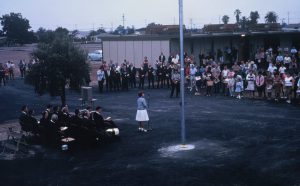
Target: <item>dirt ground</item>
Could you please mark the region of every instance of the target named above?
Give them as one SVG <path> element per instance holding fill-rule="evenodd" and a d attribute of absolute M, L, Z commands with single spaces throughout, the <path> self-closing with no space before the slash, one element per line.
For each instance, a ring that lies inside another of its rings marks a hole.
<path fill-rule="evenodd" d="M 0 47 L 0 63 L 4 64 L 8 61 L 12 61 L 15 65 L 15 67 L 14 71 L 16 76 L 20 76 L 20 70 L 19 72 L 18 64 L 20 60 L 24 60 L 27 64 L 32 58 L 31 52 L 32 53 L 36 47 L 36 44 L 29 44 L 24 46 L 16 47 Z M 100 62 L 93 61 L 95 62 L 89 62 L 89 63 L 91 67 L 91 75 L 92 85 L 96 84 L 96 72 L 99 67 Z M 102 47 L 100 44 L 80 44 L 81 48 L 88 53 L 93 51 L 98 50 Z"/>
<path fill-rule="evenodd" d="M 94 103 L 103 107 L 103 115 L 112 117 L 120 129 L 121 140 L 98 148 L 78 151 L 72 154 L 62 152 L 58 150 L 36 145 L 30 147 L 35 153 L 30 156 L 19 156 L 0 160 L 0 175 L 1 185 L 10 186 L 34 185 L 63 186 L 72 185 L 135 186 L 151 185 L 156 186 L 163 185 L 226 186 L 300 186 L 300 112 L 299 107 L 283 103 L 278 103 L 267 101 L 244 99 L 239 100 L 221 96 L 203 97 L 186 93 L 186 131 L 187 143 L 195 146 L 195 150 L 177 152 L 171 151 L 170 147 L 181 143 L 180 112 L 180 100 L 176 98 L 169 98 L 170 91 L 166 89 L 145 90 L 149 106 L 150 123 L 154 131 L 142 134 L 137 131 L 137 124 L 135 120 L 137 88 L 126 92 L 117 92 L 99 94 L 95 87 L 92 96 L 98 100 Z M 23 79 L 18 78 L 9 82 L 7 87 L 0 87 L 0 133 L 5 131 L 8 126 L 18 126 L 16 119 L 19 115 L 21 106 L 25 104 L 34 109 L 38 118 L 48 103 L 59 105 L 59 98 L 52 98 L 47 95 L 39 96 L 35 95 L 33 87 L 24 84 Z M 80 93 L 67 90 L 67 102 L 71 111 L 80 106 Z M 22 56 L 21 52 L 14 51 L 10 54 Z M 1 50 L 0 55 L 5 56 Z"/>

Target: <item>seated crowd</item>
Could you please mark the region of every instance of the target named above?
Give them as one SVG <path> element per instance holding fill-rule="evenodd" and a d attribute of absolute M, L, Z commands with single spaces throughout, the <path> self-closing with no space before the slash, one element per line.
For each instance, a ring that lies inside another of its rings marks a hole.
<path fill-rule="evenodd" d="M 48 105 L 46 110 L 42 112 L 42 117 L 38 121 L 33 115 L 34 111 L 23 105 L 19 121 L 22 131 L 32 133 L 34 136 L 39 138 L 44 143 L 50 145 L 61 145 L 70 141 L 71 141 L 75 144 L 82 146 L 88 146 L 103 142 L 108 140 L 114 137 L 119 135 L 119 131 L 117 126 L 115 124 L 110 118 L 104 119 L 101 114 L 102 108 L 98 106 L 95 111 L 91 111 L 91 107 L 87 107 L 87 109 L 83 110 L 76 109 L 73 115 L 69 113 L 68 106 L 61 107 L 61 110 L 59 106 L 52 107 L 51 105 Z"/>

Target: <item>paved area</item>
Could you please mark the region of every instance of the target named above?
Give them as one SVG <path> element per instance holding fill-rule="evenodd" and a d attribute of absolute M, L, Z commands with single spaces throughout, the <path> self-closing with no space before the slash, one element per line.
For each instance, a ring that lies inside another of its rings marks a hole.
<path fill-rule="evenodd" d="M 179 99 L 169 99 L 169 89 L 161 90 L 146 90 L 146 97 L 151 96 L 148 100 L 150 104 L 149 113 L 154 131 L 143 134 L 137 132 L 137 123 L 134 121 L 137 89 L 127 92 L 98 94 L 97 90 L 94 90 L 94 97 L 98 99 L 95 105 L 101 105 L 104 109 L 104 115 L 112 117 L 120 128 L 121 134 L 121 141 L 97 148 L 69 154 L 39 146 L 32 147 L 36 152 L 34 156 L 12 160 L 0 160 L 0 180 L 7 185 L 130 185 L 140 186 L 145 185 L 198 185 L 210 186 L 233 185 L 239 186 L 262 185 L 295 186 L 300 184 L 300 108 L 284 103 L 275 103 L 266 101 L 217 97 L 197 97 L 187 93 L 186 106 L 186 129 L 187 143 L 195 146 L 194 150 L 182 152 L 176 152 L 168 151 L 168 147 L 180 144 L 180 112 Z M 47 103 L 59 104 L 59 98 L 51 98 L 47 95 L 38 97 L 34 93 L 32 87 L 23 84 L 22 80 L 18 79 L 6 87 L 0 87 L 1 113 L 0 118 L 1 130 L 14 122 L 18 116 L 21 105 L 26 104 L 37 111 L 38 116 Z M 68 91 L 67 102 L 73 111 L 79 104 L 78 100 L 80 94 Z"/>

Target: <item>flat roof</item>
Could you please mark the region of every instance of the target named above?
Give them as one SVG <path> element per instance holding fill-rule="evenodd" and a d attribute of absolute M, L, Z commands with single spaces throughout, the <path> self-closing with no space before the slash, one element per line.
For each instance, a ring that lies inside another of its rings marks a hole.
<path fill-rule="evenodd" d="M 260 31 L 254 32 L 256 31 L 248 32 L 241 32 L 221 33 L 208 33 L 192 34 L 188 33 L 183 36 L 187 39 L 200 38 L 224 37 L 238 37 L 242 35 L 248 36 L 252 36 L 273 35 L 292 35 L 299 34 L 300 37 L 300 31 L 296 30 L 292 30 L 294 31 Z M 164 40 L 179 39 L 179 34 L 177 35 L 127 35 L 108 37 L 106 37 L 100 38 L 104 41 L 125 41 L 129 40 L 133 41 L 150 40 Z"/>

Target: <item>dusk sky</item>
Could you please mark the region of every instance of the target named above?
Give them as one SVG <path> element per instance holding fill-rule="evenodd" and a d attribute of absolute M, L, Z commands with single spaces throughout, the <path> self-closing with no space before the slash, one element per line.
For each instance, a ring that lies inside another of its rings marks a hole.
<path fill-rule="evenodd" d="M 87 0 L 83 1 L 79 0 L 0 0 L 0 16 L 11 12 L 20 13 L 29 20 L 33 30 L 37 30 L 40 26 L 49 29 L 54 29 L 60 26 L 70 29 L 87 30 L 97 29 L 101 27 L 105 28 L 106 30 L 115 29 L 118 25 L 122 25 L 122 15 L 124 12 L 125 18 L 125 26 L 130 26 L 134 25 L 137 28 L 143 27 L 147 24 L 153 22 L 163 24 L 178 24 L 178 0 L 153 0 L 149 1 L 145 0 Z M 211 0 L 207 1 L 197 0 L 183 0 L 184 4 L 184 21 L 188 28 L 190 28 L 192 19 L 192 27 L 202 28 L 204 24 L 219 23 L 219 18 L 227 14 L 230 18 L 230 23 L 235 22 L 234 9 L 240 9 L 243 16 L 249 17 L 250 11 L 258 11 L 261 18 L 258 22 L 264 22 L 264 17 L 268 11 L 274 11 L 278 14 L 279 18 L 278 22 L 288 22 L 288 11 L 290 16 L 289 23 L 300 23 L 300 0 L 287 0 L 283 1 L 275 0 L 253 0 L 249 1 L 235 0 Z"/>

